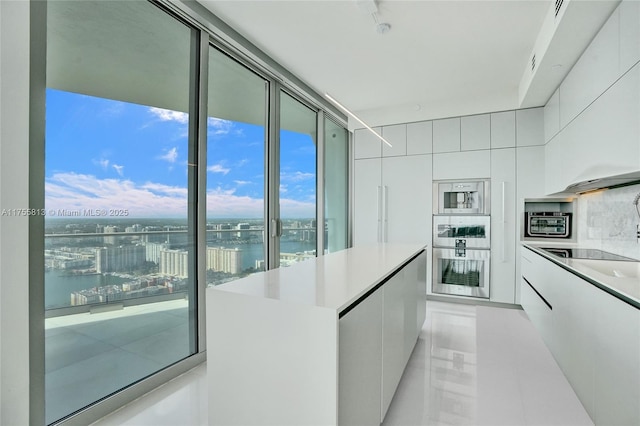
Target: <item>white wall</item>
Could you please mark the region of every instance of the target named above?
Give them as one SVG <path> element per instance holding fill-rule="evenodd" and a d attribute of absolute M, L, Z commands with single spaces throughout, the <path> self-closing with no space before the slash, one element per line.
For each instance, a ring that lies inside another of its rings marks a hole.
<path fill-rule="evenodd" d="M 29 425 L 29 312 L 28 217 L 0 216 L 0 420 L 1 425 Z M 29 17 L 30 4 L 26 1 L 3 1 L 0 6 L 0 209 L 28 208 L 29 156 Z"/>

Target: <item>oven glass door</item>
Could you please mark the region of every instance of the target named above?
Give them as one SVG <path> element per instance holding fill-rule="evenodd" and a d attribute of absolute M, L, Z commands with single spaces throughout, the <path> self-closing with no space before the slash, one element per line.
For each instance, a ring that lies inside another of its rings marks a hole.
<path fill-rule="evenodd" d="M 489 298 L 490 256 L 490 250 L 456 249 L 440 249 L 434 248 L 433 279 L 432 289 L 434 293 L 457 295 L 484 298 Z"/>
<path fill-rule="evenodd" d="M 434 225 L 433 242 L 435 247 L 456 247 L 456 241 L 461 239 L 465 240 L 466 248 L 472 248 L 490 249 L 490 216 L 433 216 L 433 227 Z"/>
<path fill-rule="evenodd" d="M 527 228 L 529 236 L 542 236 L 566 238 L 570 235 L 569 218 L 568 216 L 532 216 L 528 218 L 528 228 Z"/>

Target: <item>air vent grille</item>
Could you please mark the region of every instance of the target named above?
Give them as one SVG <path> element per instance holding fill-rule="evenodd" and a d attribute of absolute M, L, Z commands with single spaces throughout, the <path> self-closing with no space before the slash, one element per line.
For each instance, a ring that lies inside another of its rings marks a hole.
<path fill-rule="evenodd" d="M 556 0 L 555 3 L 555 16 L 557 17 L 561 9 L 563 4 L 563 0 Z"/>
<path fill-rule="evenodd" d="M 535 53 L 532 57 L 531 62 L 531 70 L 534 71 L 536 66 L 536 56 Z"/>

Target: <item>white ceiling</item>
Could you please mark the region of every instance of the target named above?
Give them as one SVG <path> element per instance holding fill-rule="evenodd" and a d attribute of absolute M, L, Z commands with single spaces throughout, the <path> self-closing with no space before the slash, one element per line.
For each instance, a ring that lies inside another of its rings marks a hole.
<path fill-rule="evenodd" d="M 391 24 L 391 30 L 384 35 L 377 34 L 374 18 L 360 9 L 355 0 L 235 1 L 199 0 L 203 5 L 275 60 L 321 94 L 327 92 L 374 125 L 519 108 L 519 87 L 544 20 L 553 2 L 549 0 L 455 0 L 441 1 L 419 0 L 378 0 L 378 21 Z M 593 23 L 592 28 L 580 30 L 588 42 L 603 23 L 605 17 Z M 542 104 L 553 93 L 554 87 L 543 87 Z M 572 64 L 564 64 L 566 73 Z"/>

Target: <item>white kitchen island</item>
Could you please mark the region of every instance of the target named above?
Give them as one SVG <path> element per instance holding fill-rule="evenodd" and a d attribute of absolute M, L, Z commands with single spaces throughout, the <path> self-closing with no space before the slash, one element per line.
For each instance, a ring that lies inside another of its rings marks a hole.
<path fill-rule="evenodd" d="M 283 268 L 260 273 L 229 283 L 207 289 L 207 365 L 209 389 L 209 425 L 326 425 L 379 424 L 384 417 L 425 319 L 426 297 L 426 253 L 424 245 L 387 243 L 356 247 Z"/>

